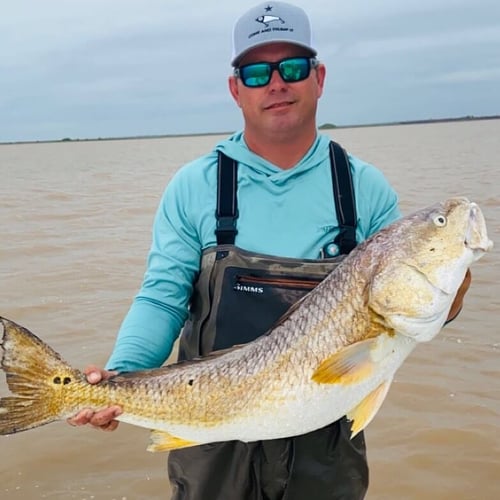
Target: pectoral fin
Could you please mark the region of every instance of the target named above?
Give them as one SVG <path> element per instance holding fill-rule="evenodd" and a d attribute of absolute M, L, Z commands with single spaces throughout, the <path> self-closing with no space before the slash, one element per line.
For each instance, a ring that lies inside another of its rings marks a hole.
<path fill-rule="evenodd" d="M 380 385 L 363 399 L 361 402 L 346 415 L 349 420 L 352 420 L 351 429 L 351 438 L 352 438 L 366 427 L 374 417 L 380 408 L 386 396 L 392 381 L 392 379 L 385 382 Z"/>
<path fill-rule="evenodd" d="M 190 441 L 174 436 L 166 432 L 157 430 L 152 430 L 150 436 L 150 444 L 148 445 L 147 450 L 153 452 L 160 452 L 194 446 L 198 445 L 199 443 Z"/>
<path fill-rule="evenodd" d="M 315 382 L 322 384 L 352 384 L 363 381 L 371 375 L 375 368 L 371 355 L 372 348 L 376 343 L 376 339 L 368 339 L 345 347 L 323 361 L 317 368 L 312 377 Z"/>

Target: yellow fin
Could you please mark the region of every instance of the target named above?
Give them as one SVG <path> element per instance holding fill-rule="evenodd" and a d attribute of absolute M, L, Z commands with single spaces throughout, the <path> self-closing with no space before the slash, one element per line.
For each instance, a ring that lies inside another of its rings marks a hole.
<path fill-rule="evenodd" d="M 188 447 L 195 446 L 199 444 L 199 443 L 186 440 L 172 435 L 166 432 L 157 430 L 152 430 L 150 436 L 150 443 L 146 449 L 151 452 L 157 452 L 168 451 Z"/>
<path fill-rule="evenodd" d="M 386 396 L 392 381 L 392 379 L 381 384 L 374 390 L 370 393 L 354 408 L 346 415 L 349 420 L 352 420 L 351 429 L 351 438 L 352 438 L 366 427 L 374 417 L 380 408 Z"/>
<path fill-rule="evenodd" d="M 25 328 L 5 318 L 0 318 L 0 371 L 5 372 L 7 383 L 12 396 L 0 398 L 0 435 L 6 435 L 28 430 L 72 415 L 67 412 L 72 410 L 64 405 L 68 401 L 77 404 L 81 402 L 81 397 L 84 393 L 80 385 L 84 378 L 83 374 L 72 368 L 51 348 L 40 339 Z"/>
<path fill-rule="evenodd" d="M 345 347 L 323 361 L 315 371 L 312 377 L 313 381 L 322 384 L 351 384 L 359 382 L 369 377 L 373 373 L 374 365 L 370 355 L 372 348 L 376 342 L 376 339 L 368 339 Z"/>

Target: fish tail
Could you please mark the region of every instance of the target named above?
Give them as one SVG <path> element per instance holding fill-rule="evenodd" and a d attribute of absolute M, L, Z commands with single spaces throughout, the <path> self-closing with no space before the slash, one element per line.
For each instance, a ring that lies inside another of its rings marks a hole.
<path fill-rule="evenodd" d="M 0 332 L 0 367 L 5 372 L 7 384 L 12 396 L 5 397 L 0 399 L 0 435 L 7 435 L 31 429 L 60 419 L 71 414 L 66 406 L 68 384 L 84 379 L 83 374 L 72 368 L 53 350 L 41 340 L 26 329 L 0 316 L 0 321 L 4 332 Z"/>

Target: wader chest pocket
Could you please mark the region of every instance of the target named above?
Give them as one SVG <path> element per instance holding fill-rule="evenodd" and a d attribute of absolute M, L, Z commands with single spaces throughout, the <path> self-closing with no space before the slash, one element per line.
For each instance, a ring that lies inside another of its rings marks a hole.
<path fill-rule="evenodd" d="M 296 275 L 277 273 L 267 270 L 248 269 L 235 267 L 227 267 L 224 271 L 219 305 L 216 320 L 216 334 L 214 346 L 214 350 L 223 349 L 233 345 L 246 343 L 255 339 L 269 330 L 288 309 L 321 282 L 323 277 L 314 278 Z"/>

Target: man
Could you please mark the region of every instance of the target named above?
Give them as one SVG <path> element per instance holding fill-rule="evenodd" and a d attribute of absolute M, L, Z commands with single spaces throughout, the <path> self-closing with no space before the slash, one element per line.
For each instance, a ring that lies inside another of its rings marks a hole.
<path fill-rule="evenodd" d="M 351 155 L 346 162 L 347 185 L 340 197 L 331 184 L 341 172 L 342 152 L 334 169 L 335 155 L 328 137 L 317 134 L 316 109 L 325 82 L 325 66 L 316 59 L 308 17 L 303 10 L 283 2 L 268 2 L 249 10 L 235 24 L 233 35 L 233 74 L 229 79 L 229 89 L 244 118 L 244 130 L 217 145 L 214 151 L 181 168 L 167 187 L 155 219 L 152 244 L 143 285 L 123 323 L 106 370 L 90 367 L 85 371 L 91 384 L 119 372 L 160 366 L 166 360 L 181 329 L 180 358 L 192 358 L 253 339 L 265 332 L 304 291 L 297 290 L 290 283 L 318 281 L 337 265 L 340 254 L 345 254 L 357 243 L 400 217 L 397 196 L 379 171 Z M 201 446 L 170 452 L 169 473 L 175 499 L 207 500 L 302 499 L 312 495 L 315 499 L 362 499 L 369 484 L 363 433 L 350 440 L 349 423 L 345 419 L 306 435 L 254 443 L 229 442 Z M 98 412 L 84 411 L 69 421 L 74 425 L 92 424 L 105 430 L 116 429 L 120 407 L 112 407 Z"/>

